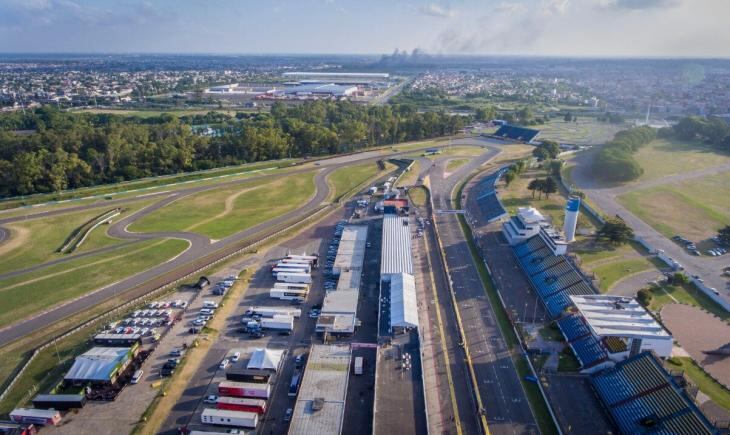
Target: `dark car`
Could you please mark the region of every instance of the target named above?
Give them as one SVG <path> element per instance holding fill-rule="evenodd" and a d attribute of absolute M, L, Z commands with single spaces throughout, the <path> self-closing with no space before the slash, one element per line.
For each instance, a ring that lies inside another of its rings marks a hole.
<path fill-rule="evenodd" d="M 192 334 L 198 334 L 200 331 L 200 329 L 195 327 L 192 327 L 189 329 L 189 333 Z"/>

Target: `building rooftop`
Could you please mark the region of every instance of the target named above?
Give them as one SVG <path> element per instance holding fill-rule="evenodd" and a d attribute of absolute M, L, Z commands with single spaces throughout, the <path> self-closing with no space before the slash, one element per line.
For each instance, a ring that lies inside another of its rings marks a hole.
<path fill-rule="evenodd" d="M 247 365 L 246 369 L 269 370 L 277 371 L 281 363 L 281 362 L 285 350 L 277 350 L 265 348 L 257 348 L 253 353 Z"/>
<path fill-rule="evenodd" d="M 333 266 L 333 272 L 336 274 L 349 270 L 361 270 L 364 259 L 367 239 L 368 227 L 365 225 L 346 225 L 343 229 L 335 260 Z"/>
<path fill-rule="evenodd" d="M 403 217 L 391 214 L 385 214 L 383 220 L 383 234 L 381 256 L 381 275 L 405 273 L 413 276 L 413 268 L 411 248 L 411 241 L 410 228 L 408 224 L 408 217 Z"/>
<path fill-rule="evenodd" d="M 545 217 L 534 207 L 519 207 L 517 211 L 517 215 L 524 223 L 529 224 L 538 223 L 546 221 Z"/>
<path fill-rule="evenodd" d="M 393 275 L 390 282 L 390 317 L 391 327 L 418 327 L 418 320 L 417 301 L 414 276 L 402 273 Z"/>
<path fill-rule="evenodd" d="M 324 314 L 350 314 L 355 315 L 357 311 L 359 292 L 358 290 L 337 290 L 330 292 L 325 296 L 321 312 Z"/>
<path fill-rule="evenodd" d="M 311 348 L 299 393 L 297 398 L 288 433 L 292 435 L 338 435 L 342 432 L 342 428 L 349 375 L 351 358 L 351 350 L 349 345 L 313 345 Z"/>
<path fill-rule="evenodd" d="M 131 348 L 125 347 L 95 347 L 76 358 L 71 368 L 63 378 L 69 380 L 109 381 L 115 376 L 118 369 L 130 356 L 131 352 Z"/>
<path fill-rule="evenodd" d="M 578 296 L 569 296 L 573 303 L 579 311 L 595 334 L 602 337 L 613 336 L 636 338 L 666 339 L 671 340 L 671 336 L 635 299 L 626 297 L 607 295 L 582 295 Z"/>

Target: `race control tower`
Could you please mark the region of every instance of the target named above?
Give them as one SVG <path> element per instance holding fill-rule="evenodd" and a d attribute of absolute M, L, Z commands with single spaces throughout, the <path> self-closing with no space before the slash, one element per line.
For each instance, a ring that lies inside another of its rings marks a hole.
<path fill-rule="evenodd" d="M 566 242 L 574 242 L 580 205 L 580 197 L 571 195 L 567 202 L 565 211 L 566 213 L 564 223 L 564 231 Z"/>

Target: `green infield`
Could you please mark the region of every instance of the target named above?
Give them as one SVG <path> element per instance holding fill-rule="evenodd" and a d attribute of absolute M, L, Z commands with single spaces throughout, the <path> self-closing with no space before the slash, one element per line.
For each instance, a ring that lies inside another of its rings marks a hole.
<path fill-rule="evenodd" d="M 546 124 L 532 126 L 528 127 L 542 131 L 538 139 L 549 139 L 564 143 L 583 145 L 591 145 L 604 143 L 612 139 L 615 133 L 626 128 L 621 124 L 614 124 L 596 121 L 594 117 L 578 117 L 578 122 L 566 122 L 562 119 L 555 119 Z"/>
<path fill-rule="evenodd" d="M 450 173 L 455 171 L 470 161 L 469 159 L 452 159 L 447 162 L 446 168 L 446 172 Z"/>
<path fill-rule="evenodd" d="M 433 160 L 447 156 L 457 156 L 472 157 L 482 155 L 486 150 L 486 148 L 475 145 L 454 145 L 440 148 L 438 153 L 426 155 L 423 151 L 410 153 L 406 157 L 414 158 L 421 157 L 425 157 Z"/>
<path fill-rule="evenodd" d="M 174 257 L 188 247 L 188 241 L 171 239 L 169 240 L 152 240 L 138 243 L 96 256 L 92 259 L 83 258 L 45 268 L 42 272 L 31 276 L 23 275 L 0 280 L 0 296 L 3 302 L 0 306 L 0 327 L 13 323 L 56 304 L 72 299 L 152 267 Z"/>
<path fill-rule="evenodd" d="M 554 226 L 561 228 L 563 224 L 566 199 L 558 192 L 551 194 L 549 198 L 544 194 L 540 195 L 540 192 L 535 192 L 534 197 L 532 192 L 526 188 L 531 180 L 538 178 L 543 179 L 546 177 L 545 171 L 536 169 L 525 172 L 517 176 L 510 185 L 506 187 L 500 192 L 499 196 L 506 210 L 511 214 L 516 214 L 518 207 L 535 207 L 544 215 L 550 217 Z M 592 220 L 583 213 L 580 213 L 578 223 L 579 232 L 594 231 L 595 227 Z"/>
<path fill-rule="evenodd" d="M 361 164 L 344 167 L 333 171 L 328 177 L 328 182 L 332 191 L 331 196 L 337 198 L 343 195 L 384 171 L 380 171 L 375 161 Z"/>
<path fill-rule="evenodd" d="M 314 171 L 272 179 L 258 180 L 230 187 L 209 190 L 182 198 L 139 220 L 128 228 L 131 232 L 192 231 L 217 240 L 246 229 L 293 210 L 305 203 L 315 192 Z"/>
<path fill-rule="evenodd" d="M 68 258 L 74 254 L 61 254 L 56 252 L 74 230 L 95 217 L 103 213 L 107 209 L 100 208 L 93 210 L 73 213 L 34 220 L 22 221 L 6 225 L 12 231 L 12 238 L 0 246 L 0 255 L 3 261 L 0 262 L 0 273 L 8 272 L 29 267 L 61 258 Z M 81 253 L 123 242 L 106 235 L 106 225 L 101 225 L 92 231 L 84 242 L 74 253 Z M 122 217 L 132 213 L 149 204 L 151 201 L 141 201 L 126 205 Z M 112 220 L 117 220 L 121 217 L 116 217 Z"/>
<path fill-rule="evenodd" d="M 709 146 L 701 144 L 658 139 L 642 147 L 633 155 L 644 171 L 639 181 L 655 179 L 667 176 L 680 174 L 691 171 L 696 171 L 730 162 L 730 156 L 718 153 Z"/>
<path fill-rule="evenodd" d="M 418 182 L 418 178 L 420 173 L 420 160 L 414 160 L 412 165 L 409 171 L 404 174 L 400 179 L 397 186 L 410 186 L 414 185 Z"/>
<path fill-rule="evenodd" d="M 623 194 L 618 197 L 619 202 L 641 219 L 669 238 L 677 234 L 681 235 L 697 242 L 704 240 L 716 235 L 717 231 L 730 222 L 730 202 L 727 197 L 727 186 L 730 186 L 730 171 L 720 174 L 680 181 L 671 184 L 633 191 Z M 672 209 L 672 214 L 666 211 Z"/>
<path fill-rule="evenodd" d="M 415 206 L 420 207 L 425 207 L 427 200 L 427 190 L 423 187 L 415 187 L 408 189 L 408 195 L 411 201 Z"/>

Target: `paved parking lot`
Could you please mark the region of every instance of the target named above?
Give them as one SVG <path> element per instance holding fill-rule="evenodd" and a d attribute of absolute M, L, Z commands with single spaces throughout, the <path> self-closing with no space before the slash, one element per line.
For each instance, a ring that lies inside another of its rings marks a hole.
<path fill-rule="evenodd" d="M 167 301 L 180 299 L 188 302 L 188 307 L 182 314 L 182 321 L 176 323 L 163 335 L 150 356 L 143 364 L 144 375 L 137 385 L 129 385 L 123 389 L 114 402 L 88 402 L 86 407 L 74 413 L 68 414 L 61 426 L 45 428 L 44 432 L 73 435 L 81 433 L 107 434 L 112 435 L 130 432 L 138 422 L 147 408 L 160 391 L 155 385 L 161 380 L 159 372 L 163 364 L 170 358 L 169 354 L 172 350 L 192 343 L 192 338 L 188 331 L 191 321 L 196 318 L 204 300 L 220 301 L 221 297 L 212 295 L 209 287 L 201 291 L 186 288 L 160 299 Z M 213 282 L 228 275 L 210 277 Z M 174 310 L 175 316 L 182 310 Z"/>

